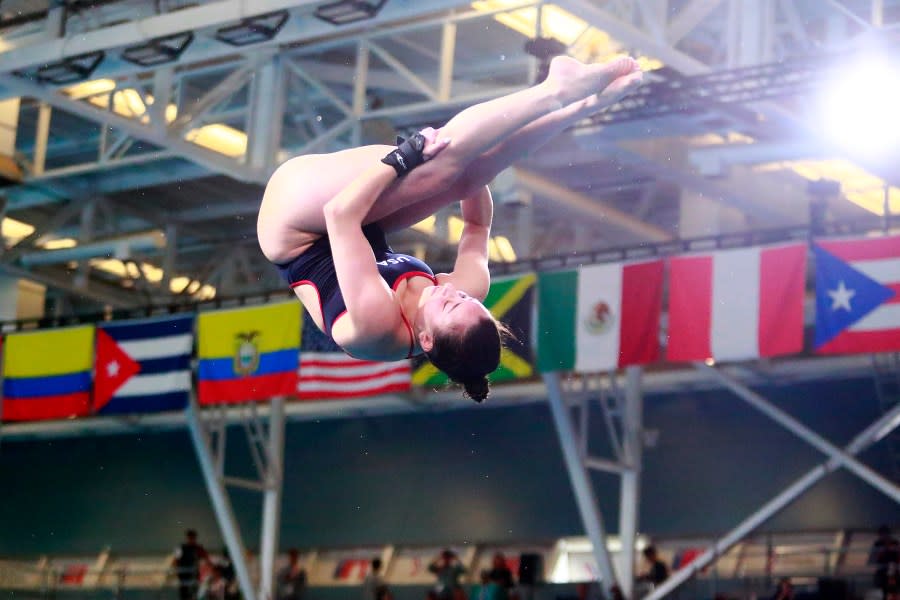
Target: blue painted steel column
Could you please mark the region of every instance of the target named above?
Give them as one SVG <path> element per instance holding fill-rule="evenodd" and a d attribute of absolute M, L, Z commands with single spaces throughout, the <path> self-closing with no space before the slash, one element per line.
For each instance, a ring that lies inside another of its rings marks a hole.
<path fill-rule="evenodd" d="M 593 547 L 593 552 L 606 590 L 617 584 L 615 575 L 606 544 L 606 537 L 598 504 L 588 472 L 580 454 L 568 408 L 564 402 L 558 373 L 544 373 L 542 377 L 546 387 L 551 411 L 578 508 L 586 531 Z"/>
<path fill-rule="evenodd" d="M 256 595 L 248 569 L 244 544 L 224 483 L 217 473 L 207 434 L 199 420 L 199 410 L 193 393 L 189 406 L 186 410 L 187 423 L 211 502 L 237 576 L 242 595 L 245 600 L 256 600 Z"/>

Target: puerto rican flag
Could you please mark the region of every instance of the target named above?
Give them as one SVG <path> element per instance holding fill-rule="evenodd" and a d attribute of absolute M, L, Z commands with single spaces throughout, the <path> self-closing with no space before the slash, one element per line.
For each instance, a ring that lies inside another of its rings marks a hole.
<path fill-rule="evenodd" d="M 822 354 L 883 352 L 900 350 L 900 236 L 829 241 L 821 240 L 814 245 L 816 264 L 816 316 L 815 351 Z"/>
<path fill-rule="evenodd" d="M 804 243 L 745 248 L 671 258 L 670 265 L 669 318 L 667 358 L 671 361 L 699 361 L 709 359 L 720 361 L 738 361 L 800 352 L 803 347 L 803 307 L 807 258 L 807 247 Z"/>

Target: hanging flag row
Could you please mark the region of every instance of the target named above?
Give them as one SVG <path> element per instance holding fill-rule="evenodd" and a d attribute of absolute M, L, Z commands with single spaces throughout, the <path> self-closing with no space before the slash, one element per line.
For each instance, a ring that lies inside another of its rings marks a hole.
<path fill-rule="evenodd" d="M 279 395 L 308 400 L 363 397 L 384 393 L 409 390 L 411 371 L 409 360 L 387 363 L 361 361 L 344 355 L 329 339 L 327 346 L 316 348 L 315 334 L 310 336 L 312 351 L 301 348 L 301 305 L 295 301 L 254 307 L 55 329 L 7 334 L 3 346 L 2 421 L 25 421 L 82 417 L 92 414 L 103 415 L 181 410 L 187 405 L 191 390 L 195 385 L 198 403 L 208 405 L 267 400 Z M 196 355 L 196 384 L 191 362 Z"/>
<path fill-rule="evenodd" d="M 426 360 L 385 363 L 357 360 L 346 355 L 312 324 L 297 301 L 253 307 L 7 335 L 3 348 L 2 420 L 34 420 L 101 414 L 148 412 L 183 408 L 194 386 L 200 405 L 266 400 L 279 394 L 304 400 L 353 398 L 409 390 L 411 384 L 439 388 L 448 380 Z M 684 255 L 662 260 L 588 266 L 573 270 L 494 279 L 484 305 L 513 332 L 491 381 L 498 382 L 531 377 L 538 371 L 567 370 L 594 372 L 661 361 L 664 344 L 668 361 L 736 361 L 798 353 L 803 350 L 808 245 L 785 244 Z M 900 237 L 815 241 L 815 334 L 812 350 L 818 354 L 900 351 Z"/>
<path fill-rule="evenodd" d="M 665 329 L 667 361 L 739 361 L 803 352 L 808 245 L 788 244 L 684 255 L 664 260 L 590 266 L 571 271 L 543 273 L 538 277 L 538 305 L 537 364 L 539 370 L 602 371 L 660 361 L 661 331 Z M 812 244 L 815 263 L 815 335 L 812 350 L 820 354 L 900 351 L 900 236 L 819 241 Z M 668 262 L 668 307 L 663 311 L 664 266 Z M 666 328 L 661 327 L 662 314 L 667 314 Z"/>

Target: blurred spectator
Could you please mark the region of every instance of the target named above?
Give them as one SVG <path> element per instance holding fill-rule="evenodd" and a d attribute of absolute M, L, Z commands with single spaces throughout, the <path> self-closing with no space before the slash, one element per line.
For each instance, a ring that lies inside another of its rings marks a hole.
<path fill-rule="evenodd" d="M 299 559 L 299 552 L 295 547 L 288 550 L 288 564 L 279 570 L 276 576 L 276 582 L 277 596 L 278 600 L 302 600 L 305 594 L 307 583 L 307 574 L 305 570 L 301 565 Z"/>
<path fill-rule="evenodd" d="M 227 582 L 224 576 L 221 566 L 217 565 L 213 565 L 210 573 L 199 588 L 197 596 L 200 600 L 226 600 L 227 590 Z"/>
<path fill-rule="evenodd" d="M 185 541 L 176 548 L 175 555 L 172 561 L 172 566 L 175 570 L 179 581 L 179 600 L 196 600 L 198 592 L 201 561 L 208 561 L 209 557 L 207 551 L 197 541 L 197 532 L 189 528 L 185 533 Z"/>
<path fill-rule="evenodd" d="M 779 580 L 775 593 L 772 597 L 772 600 L 793 600 L 795 595 L 791 580 L 787 576 Z"/>
<path fill-rule="evenodd" d="M 445 549 L 438 558 L 437 558 L 428 566 L 428 570 L 436 576 L 437 580 L 436 593 L 439 600 L 459 600 L 464 594 L 460 585 L 459 579 L 466 571 L 455 553 L 451 550 Z"/>
<path fill-rule="evenodd" d="M 900 542 L 892 536 L 890 528 L 883 524 L 878 530 L 878 536 L 872 546 L 869 557 L 868 564 L 877 566 L 874 576 L 874 585 L 882 591 L 882 597 L 886 600 L 891 594 L 896 594 L 898 590 L 897 579 L 898 563 L 900 563 Z"/>
<path fill-rule="evenodd" d="M 469 600 L 500 600 L 500 596 L 502 588 L 498 583 L 492 580 L 491 575 L 492 571 L 482 570 L 480 573 L 480 579 L 479 583 L 473 586 L 469 596 Z"/>
<path fill-rule="evenodd" d="M 659 557 L 656 548 L 651 545 L 646 547 L 643 551 L 643 556 L 649 567 L 645 573 L 638 577 L 638 581 L 649 582 L 655 587 L 665 581 L 669 575 L 669 570 L 666 564 Z"/>
<path fill-rule="evenodd" d="M 512 592 L 515 585 L 512 572 L 506 562 L 505 556 L 500 551 L 493 555 L 492 567 L 488 574 L 489 580 L 497 586 L 497 600 L 508 600 Z"/>
<path fill-rule="evenodd" d="M 225 582 L 225 596 L 226 600 L 238 600 L 240 597 L 240 589 L 237 580 L 235 568 L 227 548 L 223 548 L 222 553 L 222 558 L 216 561 L 216 564 L 220 569 L 222 577 Z"/>
<path fill-rule="evenodd" d="M 381 573 L 382 564 L 382 560 L 376 557 L 372 559 L 370 569 L 365 578 L 362 585 L 363 595 L 363 600 L 392 600 L 392 595 Z"/>

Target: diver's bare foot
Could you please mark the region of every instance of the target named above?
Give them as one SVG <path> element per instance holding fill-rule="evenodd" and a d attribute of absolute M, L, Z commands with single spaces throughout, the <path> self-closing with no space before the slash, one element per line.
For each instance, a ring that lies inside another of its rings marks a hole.
<path fill-rule="evenodd" d="M 577 113 L 582 119 L 593 115 L 611 106 L 640 87 L 643 77 L 643 73 L 639 70 L 618 78 L 614 81 L 601 92 L 581 100 L 577 104 Z"/>
<path fill-rule="evenodd" d="M 619 58 L 604 64 L 584 64 L 570 57 L 564 56 L 558 56 L 553 59 L 550 65 L 546 83 L 563 106 L 582 100 L 600 93 L 619 79 L 639 71 L 640 69 L 636 61 L 629 57 Z"/>

